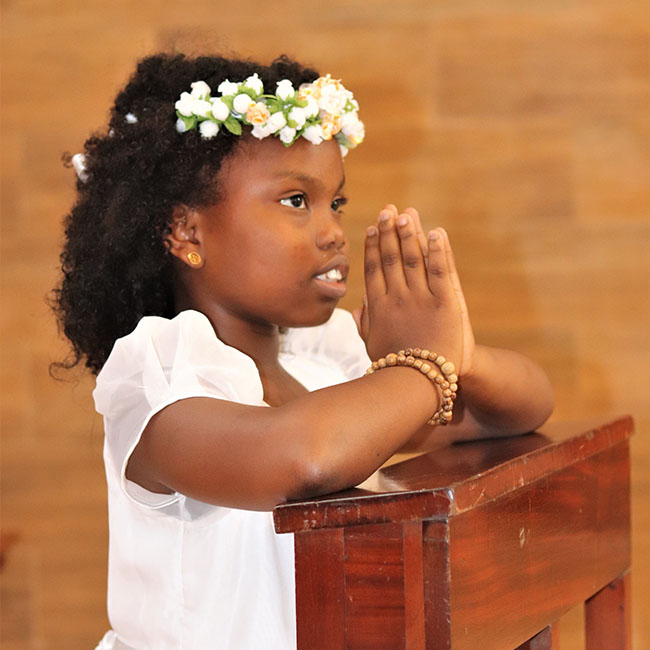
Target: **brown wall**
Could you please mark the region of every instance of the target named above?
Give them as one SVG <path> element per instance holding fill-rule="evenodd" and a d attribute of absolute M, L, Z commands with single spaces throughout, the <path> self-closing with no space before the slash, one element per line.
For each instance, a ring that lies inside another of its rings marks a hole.
<path fill-rule="evenodd" d="M 265 60 L 284 51 L 342 78 L 359 99 L 368 139 L 347 161 L 349 204 L 345 215 L 356 260 L 348 307 L 358 304 L 362 291 L 359 251 L 363 229 L 386 201 L 419 207 L 427 226 L 443 225 L 450 231 L 478 341 L 520 349 L 546 365 L 557 391 L 557 420 L 632 412 L 639 427 L 633 443 L 635 648 L 648 649 L 648 622 L 642 603 L 648 603 L 648 453 L 650 366 L 649 331 L 649 148 L 648 7 L 644 0 L 491 0 L 333 0 L 328 3 L 228 3 L 218 0 L 183 2 L 104 0 L 5 0 L 2 5 L 2 394 L 3 528 L 11 544 L 2 576 L 3 648 L 91 648 L 107 625 L 104 612 L 106 532 L 100 420 L 93 414 L 89 379 L 78 372 L 75 381 L 57 384 L 48 377 L 47 364 L 65 353 L 44 298 L 56 280 L 62 216 L 73 200 L 73 174 L 60 163 L 62 151 L 78 152 L 87 134 L 105 124 L 109 103 L 139 56 L 161 49 L 233 51 Z M 580 612 L 568 616 L 566 650 L 580 646 Z"/>

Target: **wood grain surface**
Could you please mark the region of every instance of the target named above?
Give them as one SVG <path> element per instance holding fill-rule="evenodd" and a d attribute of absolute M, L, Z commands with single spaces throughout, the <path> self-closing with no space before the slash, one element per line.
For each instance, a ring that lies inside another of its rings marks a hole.
<path fill-rule="evenodd" d="M 556 390 L 556 421 L 632 413 L 639 431 L 631 443 L 634 578 L 631 583 L 634 649 L 649 650 L 650 464 L 650 304 L 650 201 L 648 8 L 646 0 L 492 0 L 402 0 L 337 0 L 317 5 L 301 2 L 233 4 L 224 0 L 93 0 L 3 0 L 1 7 L 2 100 L 0 286 L 2 294 L 0 363 L 3 539 L 14 539 L 4 555 L 0 644 L 4 650 L 92 649 L 108 626 L 105 611 L 107 532 L 101 420 L 94 414 L 91 398 L 92 382 L 82 371 L 53 382 L 47 366 L 67 354 L 45 300 L 56 281 L 62 219 L 74 199 L 72 171 L 60 163 L 63 152 L 77 153 L 90 133 L 105 128 L 110 102 L 132 71 L 136 58 L 158 50 L 237 52 L 267 60 L 284 51 L 342 79 L 356 94 L 367 129 L 367 141 L 347 158 L 346 222 L 353 263 L 346 308 L 357 306 L 362 297 L 361 250 L 363 231 L 386 201 L 420 208 L 426 227 L 441 225 L 449 230 L 478 341 L 521 350 L 546 366 Z M 572 611 L 563 620 L 563 650 L 583 647 L 583 619 Z"/>
<path fill-rule="evenodd" d="M 346 650 L 426 648 L 432 650 L 511 650 L 515 648 L 552 648 L 551 627 L 569 610 L 586 602 L 587 650 L 628 648 L 629 634 L 625 577 L 630 567 L 630 490 L 629 437 L 633 425 L 628 418 L 585 429 L 574 423 L 572 436 L 555 436 L 551 425 L 542 448 L 537 440 L 529 440 L 530 452 L 513 457 L 510 439 L 472 443 L 496 459 L 492 450 L 502 448 L 502 459 L 487 468 L 478 453 L 471 464 L 461 444 L 447 449 L 447 461 L 456 458 L 450 465 L 462 467 L 462 477 L 443 486 L 436 479 L 437 453 L 428 454 L 432 469 L 406 461 L 396 465 L 402 480 L 371 492 L 339 493 L 327 496 L 328 512 L 342 511 L 335 523 L 315 516 L 308 501 L 303 521 L 292 521 L 296 531 L 298 650 L 319 650 L 332 647 L 331 638 Z M 489 497 L 476 499 L 464 508 L 422 510 L 416 519 L 410 500 L 413 493 L 446 492 L 452 504 L 465 485 L 481 481 Z M 300 512 L 300 502 L 276 509 L 276 516 L 284 511 Z M 502 474 L 511 475 L 517 479 L 505 490 Z M 392 507 L 384 512 L 384 498 L 390 492 Z M 377 523 L 376 511 L 383 511 L 381 523 Z M 426 476 L 434 483 L 425 488 Z"/>

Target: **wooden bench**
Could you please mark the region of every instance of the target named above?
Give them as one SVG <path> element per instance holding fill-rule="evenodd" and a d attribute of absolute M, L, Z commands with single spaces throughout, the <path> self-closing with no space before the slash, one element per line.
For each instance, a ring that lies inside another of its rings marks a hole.
<path fill-rule="evenodd" d="M 634 425 L 628 416 L 611 422 L 551 423 L 538 432 L 512 438 L 450 445 L 381 469 L 356 489 L 280 506 L 273 511 L 277 533 L 295 533 L 297 628 L 299 650 L 381 649 L 438 650 L 539 650 L 553 648 L 556 620 L 574 606 L 584 601 L 587 650 L 620 650 L 630 648 L 629 599 L 630 533 L 629 439 Z"/>

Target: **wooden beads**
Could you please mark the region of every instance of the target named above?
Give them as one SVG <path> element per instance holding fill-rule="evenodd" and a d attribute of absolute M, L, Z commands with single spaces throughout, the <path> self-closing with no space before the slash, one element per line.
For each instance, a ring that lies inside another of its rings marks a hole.
<path fill-rule="evenodd" d="M 453 405 L 458 391 L 458 377 L 455 373 L 455 365 L 444 357 L 428 350 L 417 348 L 407 348 L 396 353 L 390 353 L 374 362 L 365 374 L 370 374 L 387 367 L 401 366 L 412 367 L 418 370 L 428 378 L 438 389 L 441 395 L 441 406 L 426 423 L 433 425 L 445 425 L 452 420 Z M 440 370 L 440 374 L 436 371 L 436 367 Z"/>

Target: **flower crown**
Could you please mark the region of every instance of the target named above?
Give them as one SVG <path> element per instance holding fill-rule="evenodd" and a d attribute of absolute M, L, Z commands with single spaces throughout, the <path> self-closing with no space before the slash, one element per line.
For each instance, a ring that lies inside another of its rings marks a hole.
<path fill-rule="evenodd" d="M 192 82 L 190 92 L 183 92 L 175 105 L 177 117 L 176 130 L 181 133 L 198 128 L 203 139 L 214 138 L 222 127 L 236 135 L 242 135 L 242 124 L 252 126 L 252 135 L 260 140 L 274 134 L 288 147 L 301 136 L 316 145 L 334 138 L 338 141 L 343 156 L 363 141 L 365 133 L 363 124 L 358 117 L 358 103 L 350 92 L 337 80 L 328 75 L 310 83 L 302 84 L 297 91 L 288 78 L 277 82 L 275 94 L 265 94 L 262 82 L 256 73 L 239 83 L 225 80 L 216 88 L 221 97 L 211 97 L 211 88 L 205 81 Z"/>

